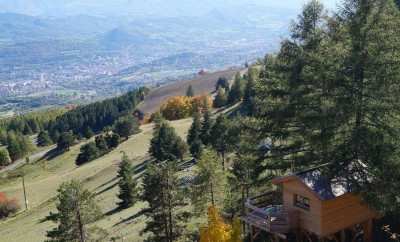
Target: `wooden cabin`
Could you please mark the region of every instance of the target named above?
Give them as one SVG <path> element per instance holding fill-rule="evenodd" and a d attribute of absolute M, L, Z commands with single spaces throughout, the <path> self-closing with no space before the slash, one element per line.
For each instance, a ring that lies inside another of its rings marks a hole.
<path fill-rule="evenodd" d="M 250 199 L 246 202 L 247 213 L 241 218 L 250 227 L 251 238 L 255 237 L 259 231 L 266 231 L 278 241 L 282 239 L 287 240 L 290 235 L 296 237 L 296 241 L 333 241 L 337 242 L 356 241 L 361 238 L 364 242 L 373 242 L 372 233 L 373 220 L 378 217 L 378 213 L 372 209 L 357 195 L 352 192 L 345 180 L 336 178 L 330 179 L 324 176 L 322 170 L 327 167 L 319 167 L 310 170 L 274 179 L 272 183 L 280 187 L 282 204 L 275 204 L 259 202 L 262 196 L 264 201 L 269 201 L 264 197 L 272 195 L 267 193 L 267 194 Z"/>

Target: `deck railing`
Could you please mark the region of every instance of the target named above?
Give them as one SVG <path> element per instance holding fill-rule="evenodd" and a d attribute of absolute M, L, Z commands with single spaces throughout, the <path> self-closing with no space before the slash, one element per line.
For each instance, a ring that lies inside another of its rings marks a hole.
<path fill-rule="evenodd" d="M 281 196 L 282 194 L 278 191 L 269 191 L 262 194 L 249 198 L 248 201 L 249 202 L 253 205 L 259 207 L 264 207 L 270 205 L 277 204 L 281 204 L 282 202 Z"/>
<path fill-rule="evenodd" d="M 266 196 L 270 196 L 272 193 L 267 193 L 259 196 L 248 199 L 245 204 L 246 212 L 244 216 L 242 216 L 242 220 L 246 223 L 257 228 L 268 232 L 275 233 L 286 233 L 290 230 L 289 212 L 285 211 L 282 205 L 274 205 L 271 201 L 268 205 L 268 199 L 265 199 Z"/>

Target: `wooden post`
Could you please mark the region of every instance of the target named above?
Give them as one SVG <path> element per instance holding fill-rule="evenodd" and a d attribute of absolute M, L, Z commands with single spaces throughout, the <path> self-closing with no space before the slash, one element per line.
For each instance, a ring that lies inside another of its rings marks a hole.
<path fill-rule="evenodd" d="M 245 208 L 245 201 L 244 190 L 244 186 L 242 183 L 241 188 L 242 195 L 242 199 L 241 203 L 242 202 L 241 206 L 242 206 L 241 216 L 246 216 L 246 212 L 247 212 Z M 243 229 L 243 233 L 245 234 L 247 233 L 246 228 L 246 223 L 244 222 L 242 222 Z"/>
<path fill-rule="evenodd" d="M 250 225 L 250 241 L 253 242 L 254 242 L 253 233 L 253 226 Z"/>
<path fill-rule="evenodd" d="M 374 220 L 370 219 L 369 220 L 363 223 L 362 228 L 363 226 L 364 238 L 364 242 L 373 242 L 373 221 Z"/>
<path fill-rule="evenodd" d="M 340 241 L 342 242 L 346 242 L 346 234 L 345 230 L 341 230 L 343 231 L 340 231 Z"/>
<path fill-rule="evenodd" d="M 83 225 L 80 211 L 79 202 L 77 205 L 77 213 L 76 215 L 78 223 L 80 238 L 80 242 L 85 242 L 86 240 L 85 241 L 85 236 L 84 225 Z"/>
<path fill-rule="evenodd" d="M 302 240 L 302 236 L 301 229 L 298 227 L 297 226 L 295 232 L 296 230 L 296 242 L 301 242 Z"/>
<path fill-rule="evenodd" d="M 28 210 L 28 201 L 26 192 L 25 183 L 24 176 L 22 176 L 22 182 L 23 190 L 25 205 L 25 209 Z"/>

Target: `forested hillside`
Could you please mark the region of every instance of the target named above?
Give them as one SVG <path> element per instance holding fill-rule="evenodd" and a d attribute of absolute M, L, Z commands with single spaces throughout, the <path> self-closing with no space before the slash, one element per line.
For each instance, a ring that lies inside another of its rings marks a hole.
<path fill-rule="evenodd" d="M 69 111 L 64 111 L 60 109 L 51 110 L 33 113 L 11 118 L 0 120 L 0 144 L 5 147 L 0 147 L 0 167 L 5 166 L 19 159 L 24 158 L 37 146 L 44 147 L 57 143 L 57 147 L 59 151 L 66 149 L 73 144 L 76 139 L 90 138 L 97 133 L 101 132 L 104 128 L 112 130 L 114 126 L 118 127 L 118 123 L 130 125 L 115 131 L 120 135 L 124 136 L 124 131 L 130 134 L 135 131 L 129 131 L 131 125 L 138 125 L 138 120 L 133 118 L 133 113 L 137 105 L 142 101 L 148 92 L 148 88 L 140 88 L 119 97 L 109 99 L 87 105 L 77 107 Z M 36 136 L 35 142 L 29 139 L 28 136 Z M 132 119 L 122 119 L 130 115 Z"/>
<path fill-rule="evenodd" d="M 258 129 L 256 135 L 262 139 L 267 137 L 271 139 L 272 147 L 271 153 L 264 161 L 265 168 L 279 170 L 283 172 L 289 170 L 296 171 L 326 163 L 332 163 L 331 176 L 345 177 L 357 193 L 361 193 L 369 203 L 384 213 L 399 212 L 399 204 L 397 198 L 399 189 L 397 180 L 400 176 L 399 147 L 397 140 L 399 136 L 399 102 L 398 95 L 400 84 L 400 49 L 399 45 L 400 37 L 396 30 L 400 24 L 399 11 L 393 1 L 362 1 L 351 0 L 345 1 L 342 9 L 332 16 L 327 16 L 322 6 L 315 1 L 306 6 L 292 30 L 291 38 L 284 41 L 278 54 L 265 57 L 265 68 L 261 75 L 256 92 L 256 112 L 252 120 Z"/>
<path fill-rule="evenodd" d="M 324 208 L 322 196 L 316 198 L 318 210 L 314 211 L 315 201 L 296 193 L 294 197 L 282 197 L 282 188 L 275 185 L 273 178 L 289 175 L 298 177 L 291 185 L 304 181 L 306 188 L 294 191 L 313 195 L 314 188 L 318 189 L 326 184 L 314 184 L 314 176 L 322 176 L 328 181 L 335 181 L 329 189 L 339 193 L 346 187 L 345 195 L 361 198 L 355 204 L 343 202 L 340 206 L 352 210 L 360 206 L 377 214 L 370 224 L 374 242 L 398 242 L 400 231 L 400 205 L 398 193 L 400 189 L 400 123 L 398 119 L 400 115 L 400 11 L 394 0 L 345 0 L 335 12 L 330 14 L 318 0 L 310 0 L 292 24 L 289 37 L 283 40 L 279 50 L 250 65 L 246 72 L 237 73 L 232 81 L 222 77 L 216 81 L 212 108 L 207 95 L 195 102 L 196 89 L 188 85 L 186 95 L 171 97 L 150 119 L 151 124 L 142 125 L 140 134 L 136 122 L 126 116 L 145 96 L 147 89 L 140 89 L 117 98 L 75 109 L 48 121 L 49 138 L 60 136 L 58 146 L 67 145 L 67 149 L 57 158 L 47 158 L 22 168 L 16 172 L 26 172 L 28 188 L 33 200 L 33 208 L 0 223 L 0 231 L 7 239 L 22 236 L 17 227 L 28 223 L 26 233 L 39 240 L 64 241 L 122 241 L 175 242 L 198 241 L 202 242 L 285 241 L 366 241 L 368 230 L 364 224 L 348 225 L 345 216 L 333 221 L 331 227 L 342 224 L 347 228 L 322 237 L 295 227 L 296 232 L 278 233 L 251 229 L 240 222 L 247 214 L 252 219 L 265 216 L 258 228 L 270 227 L 274 221 L 282 226 L 285 222 L 277 214 L 289 215 L 280 205 L 256 208 L 249 202 L 270 195 L 268 205 L 289 203 L 298 206 L 299 211 L 324 219 L 334 217 L 342 210 L 336 207 L 328 214 L 318 214 Z M 0 183 L 0 187 L 10 197 L 25 194 L 16 185 L 18 177 L 11 171 Z M 80 144 L 70 142 L 68 135 L 88 138 Z M 113 134 L 118 134 L 117 146 L 112 146 Z M 175 120 L 192 114 L 192 119 Z M 316 167 L 321 170 L 320 174 L 313 173 Z M 312 174 L 302 180 L 299 175 Z M 5 218 L 16 211 L 11 209 Z M 304 221 L 313 224 L 314 219 Z M 249 208 L 256 212 L 248 213 Z"/>

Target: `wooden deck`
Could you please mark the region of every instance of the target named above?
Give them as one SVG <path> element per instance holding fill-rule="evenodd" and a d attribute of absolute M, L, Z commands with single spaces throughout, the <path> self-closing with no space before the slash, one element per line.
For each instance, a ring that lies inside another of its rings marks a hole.
<path fill-rule="evenodd" d="M 246 213 L 240 219 L 249 225 L 264 231 L 271 233 L 279 234 L 283 234 L 288 233 L 290 229 L 290 225 L 289 216 L 288 212 L 284 210 L 282 205 L 272 205 L 271 199 L 265 199 L 273 195 L 272 193 L 267 193 L 250 199 L 245 203 Z"/>
<path fill-rule="evenodd" d="M 282 210 L 275 212 L 271 212 L 267 210 L 274 210 L 278 207 L 273 206 L 262 208 L 255 207 L 250 204 L 246 204 L 246 208 L 250 210 L 246 214 L 246 215 L 241 217 L 242 221 L 250 225 L 267 232 L 283 234 L 288 233 L 290 228 L 289 217 L 288 213 Z"/>

